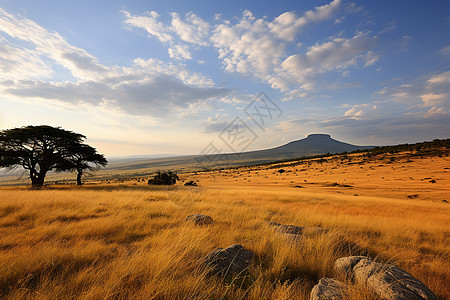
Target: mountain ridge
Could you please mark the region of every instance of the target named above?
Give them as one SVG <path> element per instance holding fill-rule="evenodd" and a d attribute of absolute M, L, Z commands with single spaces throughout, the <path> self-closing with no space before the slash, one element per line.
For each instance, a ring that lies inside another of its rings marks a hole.
<path fill-rule="evenodd" d="M 309 134 L 306 138 L 289 142 L 289 143 L 276 147 L 267 149 L 248 151 L 246 152 L 204 155 L 181 155 L 173 157 L 169 157 L 145 160 L 137 159 L 134 161 L 129 160 L 121 162 L 114 162 L 106 169 L 113 169 L 128 170 L 140 168 L 180 169 L 206 167 L 211 168 L 233 166 L 245 164 L 255 164 L 286 159 L 298 158 L 307 156 L 331 153 L 351 152 L 351 151 L 374 148 L 371 146 L 358 146 L 332 139 L 330 134 Z"/>

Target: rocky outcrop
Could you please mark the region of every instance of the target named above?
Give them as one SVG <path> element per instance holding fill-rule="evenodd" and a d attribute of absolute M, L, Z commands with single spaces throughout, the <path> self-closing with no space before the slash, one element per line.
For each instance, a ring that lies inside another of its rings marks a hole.
<path fill-rule="evenodd" d="M 201 262 L 202 266 L 207 269 L 207 273 L 210 275 L 216 275 L 226 277 L 224 276 L 238 274 L 242 272 L 249 266 L 254 255 L 252 251 L 245 249 L 242 245 L 236 244 L 224 249 L 223 248 L 219 248 L 213 251 L 203 258 Z"/>
<path fill-rule="evenodd" d="M 363 259 L 367 259 L 367 257 L 363 256 L 349 256 L 351 257 L 346 257 L 337 259 L 334 266 L 334 271 L 336 275 L 338 278 L 347 279 L 353 279 L 353 269 L 359 261 Z"/>
<path fill-rule="evenodd" d="M 359 284 L 365 284 L 377 294 L 381 299 L 398 300 L 437 300 L 437 297 L 430 291 L 428 287 L 410 274 L 393 265 L 375 262 L 366 257 L 356 256 L 338 259 L 335 264 L 334 269 L 337 275 L 344 276 L 354 279 Z"/>
<path fill-rule="evenodd" d="M 345 299 L 345 291 L 347 288 L 346 284 L 333 278 L 322 278 L 317 285 L 314 286 L 311 292 L 310 297 L 311 300 L 338 300 Z"/>

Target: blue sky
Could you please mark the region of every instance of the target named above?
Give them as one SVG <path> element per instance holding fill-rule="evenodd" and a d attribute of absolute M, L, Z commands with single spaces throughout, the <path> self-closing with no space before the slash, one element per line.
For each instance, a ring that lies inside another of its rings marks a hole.
<path fill-rule="evenodd" d="M 421 141 L 450 137 L 450 1 L 348 1 L 344 0 L 278 1 L 43 1 L 0 0 L 0 129 L 41 124 L 58 126 L 87 135 L 89 143 L 108 156 L 166 153 L 177 154 L 200 154 L 211 142 L 223 152 L 231 152 L 230 144 L 223 140 L 223 133 L 237 120 L 255 134 L 246 150 L 268 148 L 302 138 L 311 133 L 327 133 L 338 139 L 360 145 L 379 145 Z M 281 111 L 267 119 L 263 126 L 258 126 L 248 113 L 259 101 L 256 95 L 265 93 Z"/>

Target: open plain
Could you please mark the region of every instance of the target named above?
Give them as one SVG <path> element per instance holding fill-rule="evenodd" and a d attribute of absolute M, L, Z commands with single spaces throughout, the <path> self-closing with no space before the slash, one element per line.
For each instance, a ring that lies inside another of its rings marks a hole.
<path fill-rule="evenodd" d="M 41 190 L 32 190 L 27 187 L 2 187 L 0 191 L 0 296 L 6 299 L 308 299 L 312 288 L 323 277 L 332 277 L 335 259 L 351 255 L 365 255 L 381 262 L 397 265 L 424 283 L 441 299 L 449 299 L 450 256 L 450 158 L 446 155 L 427 157 L 412 157 L 407 152 L 368 158 L 361 154 L 356 154 L 257 166 L 181 174 L 179 183 L 171 187 L 148 186 L 144 178 L 130 178 L 124 182 L 93 183 L 80 187 L 65 185 L 50 185 Z M 239 243 L 256 254 L 245 274 L 226 279 L 207 276 L 199 263 L 203 257 L 216 248 L 224 248 Z M 274 230 L 270 222 L 320 228 L 325 231 L 306 233 L 298 239 L 291 239 Z M 378 299 L 367 287 L 349 283 L 348 299 Z M 199 226 L 185 221 L 186 216 L 199 213 L 211 216 L 214 221 L 211 225 Z M 182 184 L 193 179 L 199 187 L 187 187 Z"/>

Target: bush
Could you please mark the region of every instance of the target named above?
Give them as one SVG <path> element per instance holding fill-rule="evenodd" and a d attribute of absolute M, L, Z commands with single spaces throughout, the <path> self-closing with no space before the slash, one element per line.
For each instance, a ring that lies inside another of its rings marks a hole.
<path fill-rule="evenodd" d="M 192 180 L 190 181 L 185 183 L 184 185 L 187 186 L 198 186 L 197 183 Z"/>
<path fill-rule="evenodd" d="M 280 169 L 277 171 L 281 174 L 285 172 L 285 170 L 284 169 Z"/>
<path fill-rule="evenodd" d="M 164 171 L 162 172 L 158 170 L 156 175 L 151 179 L 148 180 L 148 184 L 157 185 L 174 185 L 179 178 L 175 172 L 171 171 Z"/>

